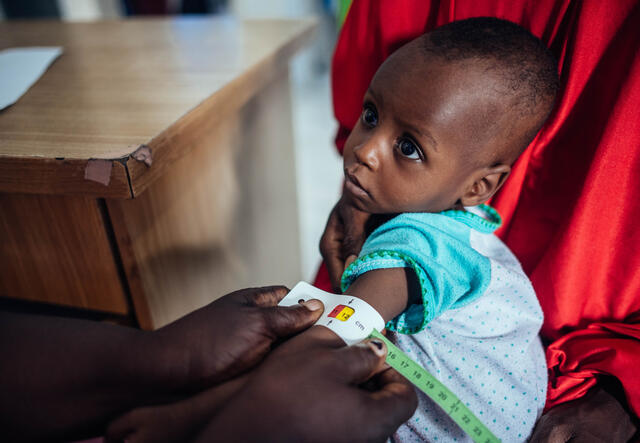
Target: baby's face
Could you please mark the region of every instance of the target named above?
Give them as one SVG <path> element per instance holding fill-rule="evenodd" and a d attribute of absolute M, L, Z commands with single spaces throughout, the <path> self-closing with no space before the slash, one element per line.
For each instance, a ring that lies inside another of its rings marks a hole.
<path fill-rule="evenodd" d="M 345 144 L 344 153 L 345 194 L 359 209 L 372 213 L 437 212 L 454 207 L 475 179 L 474 175 L 486 157 L 487 146 L 491 145 L 486 129 L 500 109 L 499 97 L 493 76 L 485 74 L 484 68 L 476 67 L 470 61 L 448 63 L 437 57 L 427 58 L 422 54 L 413 56 L 403 48 L 388 59 L 376 73 L 364 98 L 363 110 L 360 118 Z"/>

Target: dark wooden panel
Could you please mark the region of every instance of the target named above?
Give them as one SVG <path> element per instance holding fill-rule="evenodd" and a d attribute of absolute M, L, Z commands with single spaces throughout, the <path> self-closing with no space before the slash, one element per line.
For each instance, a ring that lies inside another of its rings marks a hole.
<path fill-rule="evenodd" d="M 98 200 L 88 197 L 46 196 L 0 193 L 0 296 L 51 303 L 123 314 L 128 312 L 128 305 L 111 247 L 102 212 Z"/>

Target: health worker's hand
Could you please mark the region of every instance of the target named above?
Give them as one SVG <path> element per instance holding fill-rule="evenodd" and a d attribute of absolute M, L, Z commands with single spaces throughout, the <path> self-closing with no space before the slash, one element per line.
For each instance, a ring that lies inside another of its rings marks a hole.
<path fill-rule="evenodd" d="M 160 405 L 137 408 L 127 413 L 110 423 L 106 432 L 105 443 L 120 443 L 124 441 L 128 443 L 181 443 L 193 440 L 209 421 L 231 400 L 238 390 L 242 388 L 251 372 L 244 375 L 176 402 Z"/>
<path fill-rule="evenodd" d="M 628 442 L 636 431 L 629 414 L 615 398 L 603 389 L 597 387 L 596 390 L 583 398 L 553 407 L 540 417 L 529 443 L 560 443 L 573 442 L 578 443 L 595 442 L 618 443 Z"/>
<path fill-rule="evenodd" d="M 376 340 L 377 345 L 369 342 L 349 347 L 314 346 L 294 352 L 276 350 L 250 375 L 247 383 L 237 394 L 212 420 L 198 438 L 198 442 L 223 441 L 246 442 L 252 441 L 273 442 L 358 442 L 383 441 L 412 415 L 417 405 L 417 399 L 413 386 L 394 370 L 389 369 L 375 376 L 372 380 L 377 383 L 372 391 L 358 386 L 382 368 L 387 353 L 384 344 Z"/>
<path fill-rule="evenodd" d="M 323 311 L 323 304 L 317 300 L 309 300 L 303 305 L 288 307 L 280 307 L 276 304 L 288 293 L 288 289 L 281 286 L 243 289 L 224 296 L 208 305 L 152 333 L 165 351 L 164 358 L 171 367 L 177 368 L 185 388 L 198 389 L 210 386 L 231 378 L 247 370 L 259 362 L 270 350 L 274 342 L 291 336 L 311 326 L 319 318 Z"/>
<path fill-rule="evenodd" d="M 345 269 L 358 255 L 366 238 L 366 225 L 372 215 L 354 208 L 343 196 L 331 211 L 323 234 L 320 241 L 320 251 L 329 274 L 333 292 L 342 293 L 340 283 L 342 275 Z"/>

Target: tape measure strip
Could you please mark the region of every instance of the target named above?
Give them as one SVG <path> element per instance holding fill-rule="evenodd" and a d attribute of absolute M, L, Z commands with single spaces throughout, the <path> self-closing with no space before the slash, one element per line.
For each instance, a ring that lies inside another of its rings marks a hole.
<path fill-rule="evenodd" d="M 469 409 L 463 402 L 444 385 L 392 343 L 381 333 L 374 329 L 369 337 L 381 340 L 386 344 L 388 352 L 386 362 L 428 396 L 452 418 L 471 438 L 475 443 L 496 443 L 501 442 Z"/>
<path fill-rule="evenodd" d="M 500 441 L 489 430 L 451 391 L 382 335 L 378 330 L 384 328 L 384 321 L 378 312 L 364 301 L 351 296 L 333 294 L 323 291 L 304 282 L 299 282 L 278 304 L 282 306 L 291 306 L 313 298 L 319 299 L 325 305 L 325 311 L 315 324 L 324 326 L 332 330 L 349 345 L 357 343 L 366 338 L 377 338 L 386 343 L 388 351 L 386 362 L 400 373 L 435 402 L 477 443 L 494 443 Z"/>

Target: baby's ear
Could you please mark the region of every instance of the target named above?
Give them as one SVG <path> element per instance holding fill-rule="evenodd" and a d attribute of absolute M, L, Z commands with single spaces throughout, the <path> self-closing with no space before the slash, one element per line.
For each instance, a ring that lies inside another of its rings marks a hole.
<path fill-rule="evenodd" d="M 511 170 L 511 166 L 504 164 L 498 164 L 477 171 L 475 175 L 476 179 L 469 187 L 460 200 L 463 206 L 475 206 L 485 202 L 494 195 L 496 191 L 500 188 L 508 176 Z"/>

